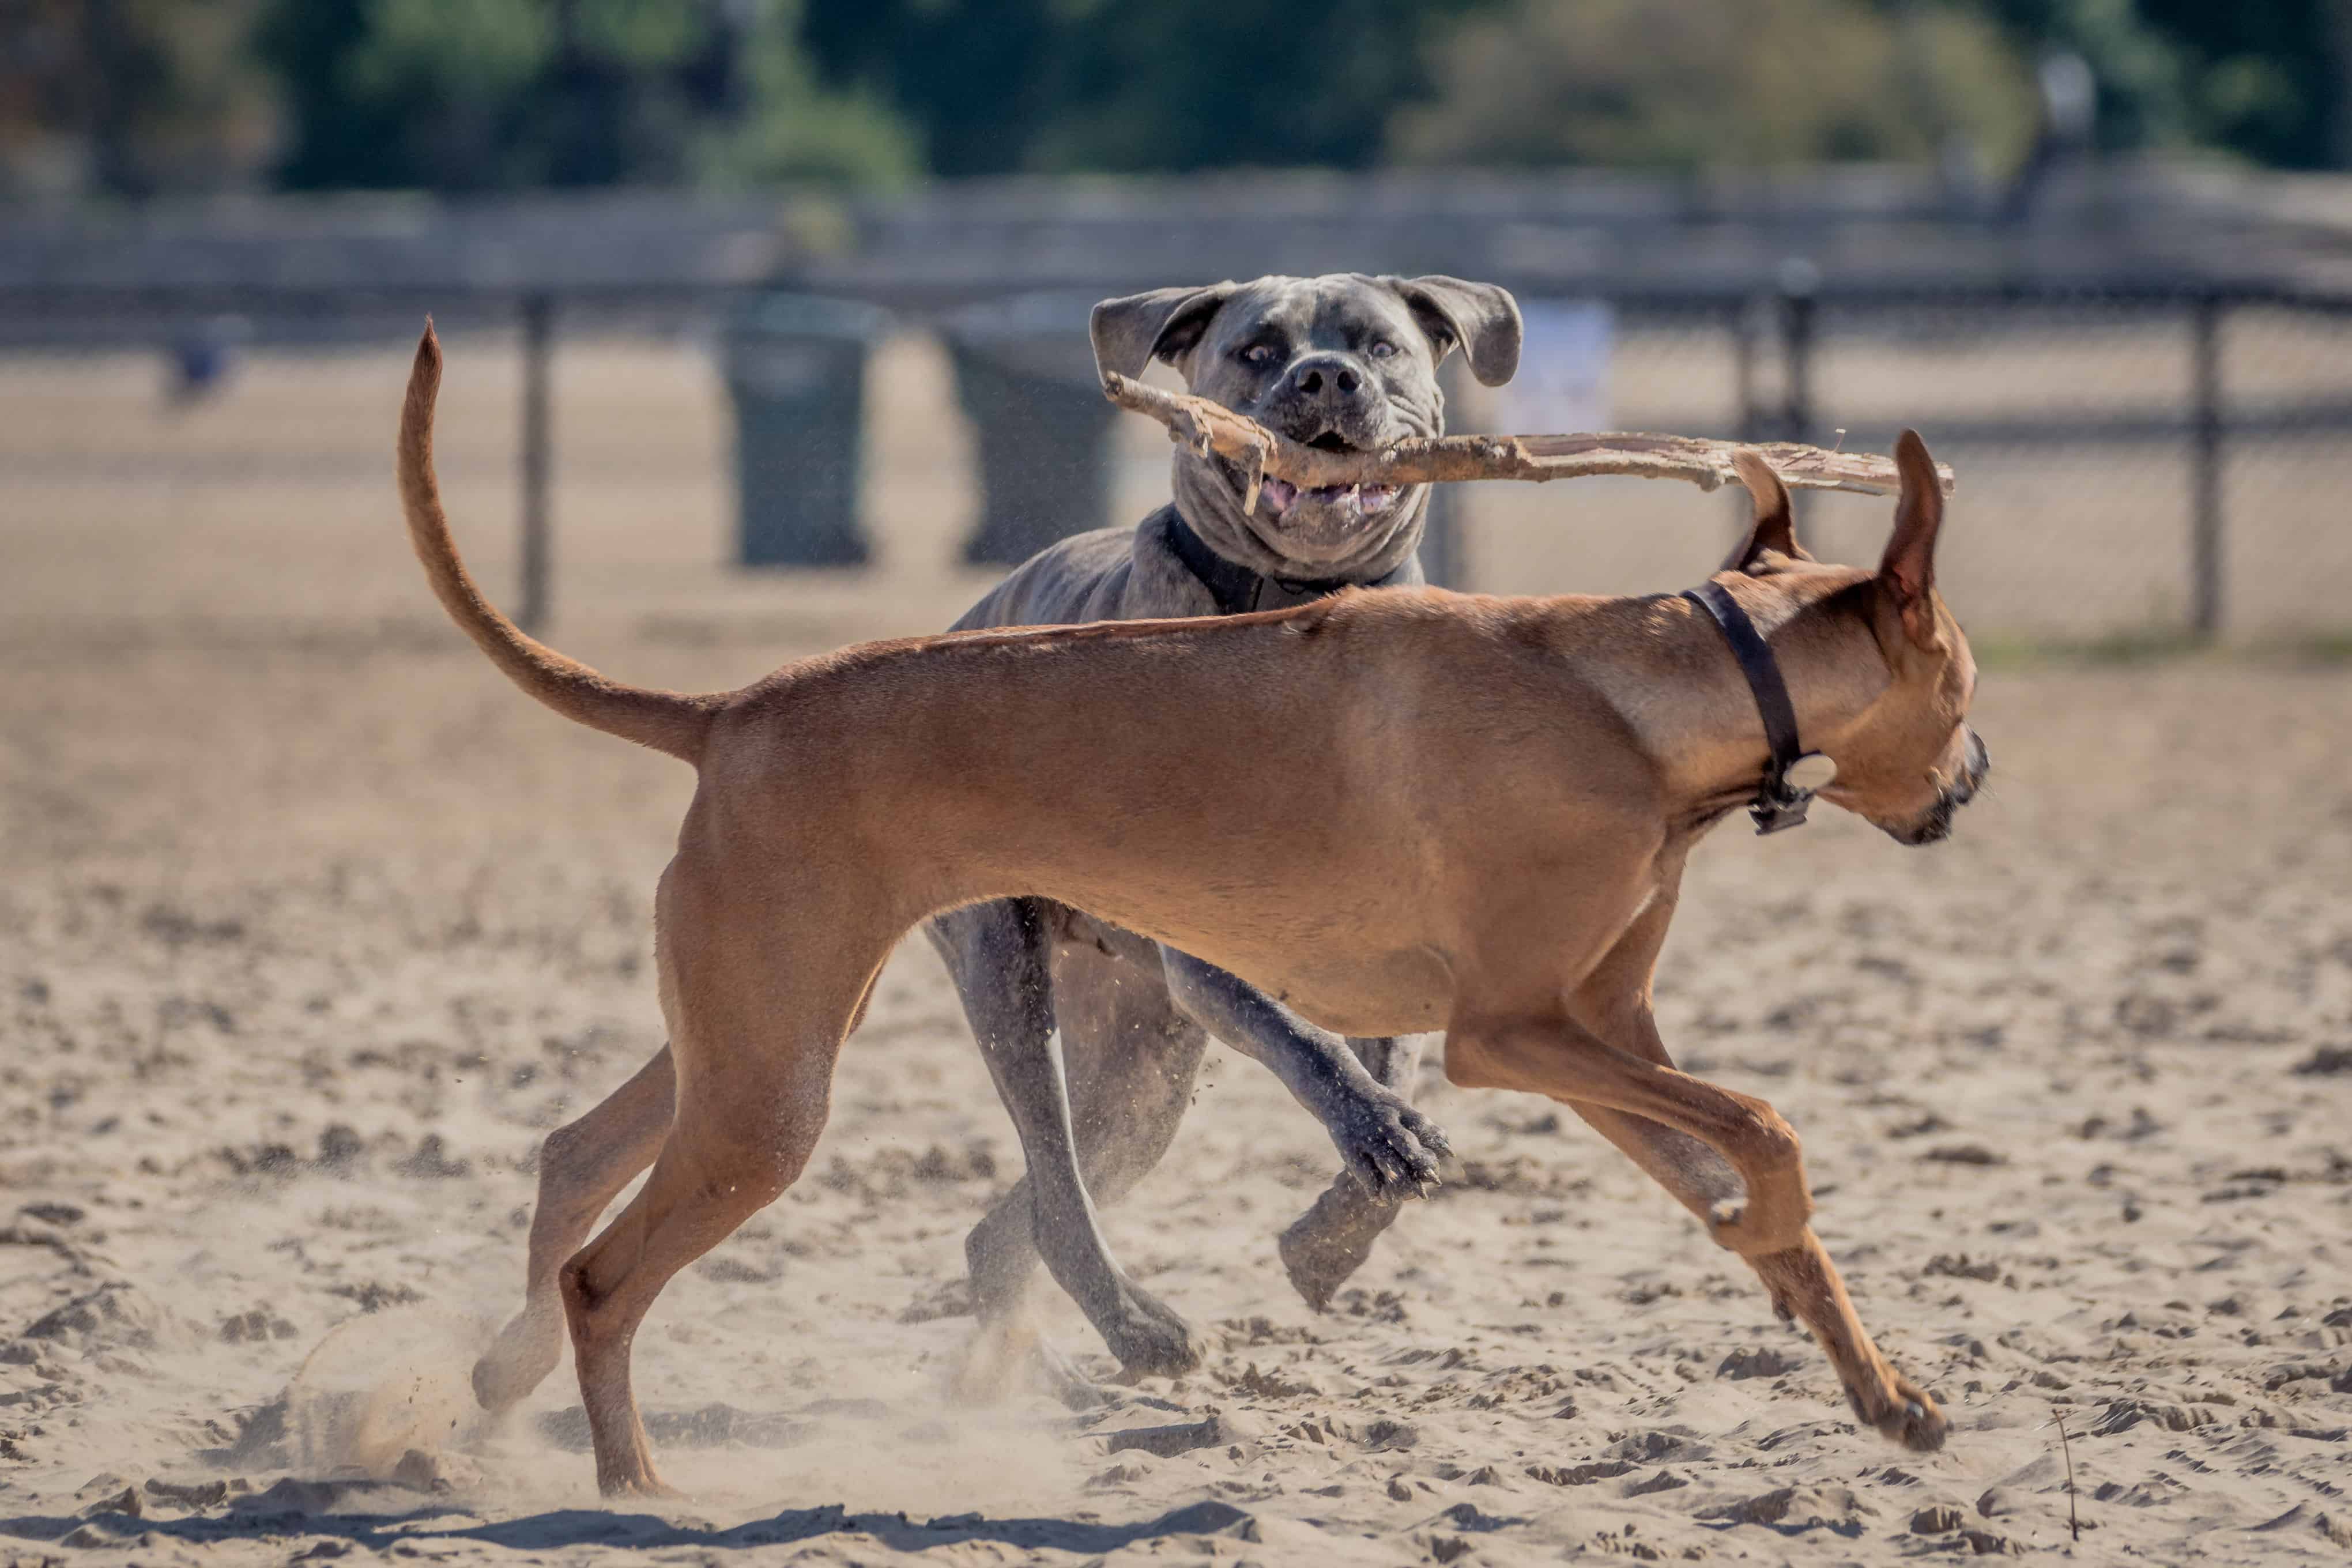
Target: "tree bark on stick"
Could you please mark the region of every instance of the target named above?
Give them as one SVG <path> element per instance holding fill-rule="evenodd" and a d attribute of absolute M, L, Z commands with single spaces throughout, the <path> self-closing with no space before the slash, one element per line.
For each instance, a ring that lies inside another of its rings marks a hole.
<path fill-rule="evenodd" d="M 1731 457 L 1746 444 L 1761 454 L 1789 487 L 1879 495 L 1898 494 L 1900 479 L 1891 458 L 1871 453 L 1831 451 L 1799 443 L 1754 444 L 1646 433 L 1573 434 L 1529 436 L 1467 435 L 1409 438 L 1380 451 L 1334 452 L 1300 444 L 1223 406 L 1192 395 L 1168 392 L 1113 372 L 1103 378 L 1105 395 L 1119 407 L 1152 418 L 1197 454 L 1220 453 L 1244 470 L 1245 506 L 1255 506 L 1260 484 L 1269 475 L 1304 489 L 1364 484 L 1402 485 L 1487 479 L 1547 480 L 1610 475 L 1684 480 L 1708 491 L 1738 479 Z M 1955 484 L 1948 465 L 1937 465 L 1944 490 L 1949 494 Z"/>

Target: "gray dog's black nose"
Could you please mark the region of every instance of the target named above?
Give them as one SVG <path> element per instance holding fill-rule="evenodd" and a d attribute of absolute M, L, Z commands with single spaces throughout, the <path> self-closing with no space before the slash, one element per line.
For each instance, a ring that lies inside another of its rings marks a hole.
<path fill-rule="evenodd" d="M 1309 356 L 1294 365 L 1290 378 L 1293 388 L 1302 395 L 1320 401 L 1351 397 L 1362 390 L 1363 379 L 1357 368 L 1341 355 L 1326 353 Z"/>

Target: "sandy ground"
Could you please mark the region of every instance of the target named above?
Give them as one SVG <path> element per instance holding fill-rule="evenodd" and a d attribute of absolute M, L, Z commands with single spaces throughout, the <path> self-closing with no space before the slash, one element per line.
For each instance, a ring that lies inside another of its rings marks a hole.
<path fill-rule="evenodd" d="M 843 1058 L 834 1118 L 804 1181 L 669 1289 L 637 1344 L 638 1380 L 678 1507 L 600 1504 L 567 1369 L 503 1432 L 477 1430 L 462 1381 L 480 1325 L 513 1304 L 538 1140 L 625 1078 L 661 1038 L 646 968 L 648 894 L 688 789 L 686 773 L 532 708 L 431 617 L 375 468 L 299 454 L 381 453 L 397 380 L 382 359 L 326 363 L 169 426 L 125 396 L 123 367 L 0 374 L 0 1562 L 278 1563 L 388 1555 L 452 1562 L 920 1563 L 1534 1563 L 1581 1554 L 1822 1563 L 2014 1552 L 2159 1562 L 2342 1562 L 2352 1541 L 2352 687 L 2341 668 L 2241 660 L 1994 668 L 1978 710 L 1997 785 L 1945 847 L 1909 852 L 1837 816 L 1771 842 L 1724 830 L 1701 856 L 1660 978 L 1660 1014 L 1684 1064 L 1773 1100 L 1805 1135 L 1822 1232 L 1880 1342 L 1953 1415 L 1949 1448 L 1918 1458 L 1856 1431 L 1814 1347 L 1776 1324 L 1747 1275 L 1618 1155 L 1536 1100 L 1423 1087 L 1464 1156 L 1454 1180 L 1405 1218 L 1328 1316 L 1289 1294 L 1272 1242 L 1336 1164 L 1319 1132 L 1263 1072 L 1222 1051 L 1168 1161 L 1107 1223 L 1127 1264 L 1211 1332 L 1208 1367 L 1077 1414 L 1041 1396 L 962 1409 L 945 1392 L 971 1323 L 956 1313 L 962 1232 L 1018 1173 L 1019 1155 L 936 963 L 906 948 Z M 697 384 L 622 355 L 567 403 L 565 646 L 632 679 L 730 685 L 791 654 L 943 623 L 982 581 L 942 563 L 960 520 L 958 448 L 886 440 L 874 456 L 887 572 L 835 580 L 730 579 L 709 569 L 723 509 L 632 457 L 712 440 Z M 467 542 L 493 563 L 505 513 L 502 393 L 453 346 L 449 471 Z M 884 387 L 917 413 L 945 405 L 928 361 L 910 349 Z M 1075 1311 L 1057 1304 L 1054 1331 L 1097 1373 L 1111 1370 Z M 2064 1416 L 2082 1537 L 2069 1541 Z M 1121 493 L 1149 500 L 1148 447 Z"/>

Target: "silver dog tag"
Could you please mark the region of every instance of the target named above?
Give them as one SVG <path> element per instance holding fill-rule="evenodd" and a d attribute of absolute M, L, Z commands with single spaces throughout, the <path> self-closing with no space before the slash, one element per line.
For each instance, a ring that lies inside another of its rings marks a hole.
<path fill-rule="evenodd" d="M 1838 770 L 1835 762 L 1825 754 L 1817 752 L 1802 754 L 1790 764 L 1783 776 L 1788 785 L 1807 795 L 1816 794 L 1835 781 Z"/>

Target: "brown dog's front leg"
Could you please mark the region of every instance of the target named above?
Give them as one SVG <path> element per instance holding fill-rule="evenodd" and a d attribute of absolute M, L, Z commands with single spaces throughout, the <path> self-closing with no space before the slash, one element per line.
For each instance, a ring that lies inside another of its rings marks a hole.
<path fill-rule="evenodd" d="M 1825 1351 L 1861 1420 L 1913 1450 L 1930 1451 L 1942 1446 L 1947 1425 L 1930 1395 L 1890 1368 L 1855 1313 L 1835 1268 L 1808 1226 L 1795 1247 L 1748 1257 L 1782 1320 L 1803 1322 Z M 1571 1108 L 1706 1224 L 1738 1194 L 1741 1176 L 1722 1155 L 1691 1136 L 1642 1117 L 1587 1103 L 1571 1102 Z M 1611 1040 L 1624 1053 L 1665 1068 L 1673 1066 L 1649 1003 L 1649 978 L 1672 907 L 1670 900 L 1654 908 L 1589 980 L 1577 1001 L 1594 1036 Z"/>
<path fill-rule="evenodd" d="M 1832 1263 L 1809 1227 L 1796 1247 L 1747 1258 L 1783 1320 L 1801 1322 L 1822 1345 L 1859 1419 L 1907 1447 L 1928 1452 L 1942 1447 L 1947 1425 L 1931 1396 L 1890 1366 L 1860 1321 Z M 1704 1223 L 1738 1186 L 1738 1173 L 1713 1151 L 1685 1134 L 1639 1117 L 1588 1104 L 1570 1102 L 1570 1108 L 1646 1172 Z"/>
<path fill-rule="evenodd" d="M 1927 1392 L 1893 1369 L 1860 1322 L 1842 1280 L 1818 1239 L 1809 1230 L 1800 1247 L 1748 1260 L 1778 1304 L 1808 1326 L 1831 1359 L 1858 1420 L 1907 1448 L 1927 1453 L 1944 1447 L 1948 1424 Z"/>
<path fill-rule="evenodd" d="M 1618 1049 L 1574 1023 L 1564 1019 L 1455 1029 L 1448 1036 L 1445 1066 L 1449 1079 L 1465 1087 L 1506 1088 L 1535 1092 L 1576 1106 L 1588 1105 L 1636 1117 L 1680 1133 L 1714 1152 L 1738 1174 L 1744 1194 L 1717 1196 L 1702 1215 L 1717 1242 L 1750 1258 L 1788 1250 L 1807 1236 L 1811 1205 L 1797 1138 L 1786 1121 L 1767 1103 Z"/>
<path fill-rule="evenodd" d="M 1664 1065 L 1664 1051 L 1644 1012 L 1623 1032 L 1643 1057 L 1611 1048 L 1574 1025 L 1562 1026 L 1550 1050 L 1518 1031 L 1448 1039 L 1447 1071 L 1458 1083 L 1532 1089 L 1565 1102 L 1724 1239 L 1722 1215 L 1736 1209 L 1744 1185 L 1748 1214 L 1755 1213 L 1756 1176 L 1736 1158 L 1738 1117 L 1759 1101 L 1701 1083 Z M 1916 1452 L 1943 1446 L 1948 1424 L 1927 1392 L 1892 1370 L 1858 1319 L 1837 1271 L 1801 1217 L 1789 1246 L 1764 1247 L 1732 1244 L 1763 1281 L 1779 1312 L 1806 1324 L 1829 1357 L 1859 1419 Z M 1686 1118 L 1680 1127 L 1628 1107 L 1644 1097 L 1624 1087 L 1642 1074 L 1614 1069 L 1615 1062 L 1650 1068 L 1673 1088 L 1648 1097 Z M 1780 1213 L 1809 1213 L 1801 1162 L 1792 1158 L 1786 1169 L 1799 1185 L 1793 1210 L 1784 1197 Z M 1708 1101 L 1684 1084 L 1726 1099 L 1732 1109 L 1693 1114 Z M 1598 1050 L 1614 1062 L 1595 1071 L 1590 1064 Z M 1568 1059 L 1584 1066 L 1572 1075 L 1557 1065 Z"/>

